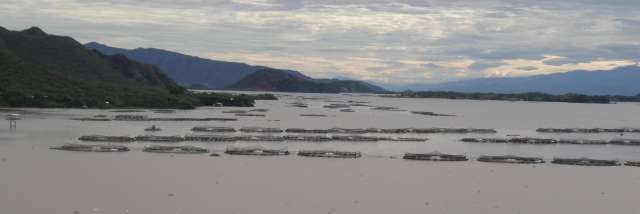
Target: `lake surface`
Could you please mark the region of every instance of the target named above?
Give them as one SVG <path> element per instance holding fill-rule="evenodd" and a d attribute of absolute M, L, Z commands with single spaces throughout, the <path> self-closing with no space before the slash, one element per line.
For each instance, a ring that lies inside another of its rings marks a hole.
<path fill-rule="evenodd" d="M 522 137 L 602 139 L 624 138 L 640 139 L 640 133 L 610 134 L 544 134 L 535 132 L 536 128 L 640 128 L 640 103 L 605 104 L 534 103 L 523 102 L 390 98 L 362 95 L 306 94 L 281 94 L 278 101 L 258 101 L 255 108 L 209 107 L 192 110 L 180 110 L 171 114 L 151 112 L 119 113 L 108 110 L 61 109 L 20 109 L 25 119 L 18 121 L 17 130 L 9 130 L 8 122 L 0 127 L 0 210 L 7 213 L 148 213 L 464 213 L 472 212 L 479 213 L 639 213 L 640 209 L 634 203 L 640 194 L 640 167 L 585 167 L 544 164 L 534 166 L 481 163 L 473 161 L 461 163 L 436 163 L 399 160 L 404 152 L 436 152 L 468 155 L 473 159 L 481 155 L 503 155 L 507 154 L 544 157 L 548 161 L 554 157 L 610 159 L 623 161 L 640 159 L 640 146 L 600 145 L 526 145 L 459 142 L 464 137 L 503 137 L 516 134 Z M 154 124 L 163 129 L 153 135 L 187 135 L 194 126 L 262 127 L 323 129 L 334 128 L 489 128 L 498 130 L 497 134 L 404 134 L 400 135 L 366 134 L 374 136 L 415 137 L 429 138 L 428 142 L 259 142 L 207 143 L 185 142 L 177 144 L 202 146 L 219 153 L 230 147 L 259 147 L 291 150 L 331 149 L 363 152 L 364 157 L 356 160 L 341 160 L 294 157 L 251 157 L 191 155 L 170 155 L 143 153 L 142 148 L 159 143 L 130 143 L 132 151 L 118 154 L 84 153 L 49 150 L 49 147 L 78 142 L 77 137 L 90 134 L 135 136 L 149 134 L 143 130 Z M 137 114 L 152 117 L 215 117 L 238 118 L 238 121 L 218 122 L 186 122 L 75 121 L 70 118 L 91 117 L 100 114 L 112 117 L 119 114 Z M 363 106 L 352 107 L 356 112 L 342 112 L 322 106 L 349 101 L 375 106 L 396 107 L 405 111 L 382 111 Z M 221 112 L 232 110 L 248 110 L 257 108 L 268 109 L 264 117 L 241 117 Z M 411 114 L 410 111 L 425 111 L 457 115 L 453 117 L 439 117 Z M 290 107 L 291 102 L 307 103 L 309 108 Z M 324 114 L 328 117 L 301 117 L 300 114 Z"/>

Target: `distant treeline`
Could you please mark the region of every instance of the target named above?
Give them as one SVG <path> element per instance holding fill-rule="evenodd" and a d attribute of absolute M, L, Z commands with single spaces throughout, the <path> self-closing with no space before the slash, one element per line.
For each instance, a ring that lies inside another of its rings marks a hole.
<path fill-rule="evenodd" d="M 617 96 L 593 95 L 573 94 L 555 95 L 537 92 L 508 94 L 502 93 L 470 93 L 441 91 L 428 91 L 420 92 L 406 91 L 395 95 L 389 95 L 392 97 L 421 98 L 461 99 L 478 100 L 494 100 L 517 101 L 557 102 L 580 103 L 597 103 L 604 104 L 618 102 L 640 102 L 640 94 L 635 96 Z"/>
<path fill-rule="evenodd" d="M 0 87 L 0 106 L 11 107 L 39 107 L 62 108 L 131 108 L 135 107 L 146 108 L 172 108 L 191 109 L 200 106 L 211 106 L 215 105 L 245 107 L 250 107 L 254 106 L 256 100 L 276 100 L 277 98 L 271 94 L 261 94 L 255 95 L 241 94 L 237 95 L 225 93 L 188 93 L 183 96 L 165 96 L 161 93 L 153 94 L 147 94 L 136 92 L 120 96 L 70 96 L 66 94 L 54 94 L 26 93 L 18 91 L 3 91 Z"/>

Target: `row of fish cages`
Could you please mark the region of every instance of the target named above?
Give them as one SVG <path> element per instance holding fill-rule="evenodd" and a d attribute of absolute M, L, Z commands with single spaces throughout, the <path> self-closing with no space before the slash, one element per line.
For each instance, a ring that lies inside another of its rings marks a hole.
<path fill-rule="evenodd" d="M 346 128 L 314 129 L 294 128 L 283 129 L 279 128 L 253 127 L 244 127 L 236 130 L 234 127 L 218 127 L 199 126 L 190 129 L 195 132 L 232 132 L 261 133 L 289 133 L 312 134 L 378 134 L 444 134 L 448 133 L 455 134 L 466 134 L 470 133 L 479 134 L 490 134 L 497 133 L 497 131 L 493 129 L 456 128 L 406 128 L 390 129 L 368 128 L 364 129 L 352 128 L 354 129 Z"/>
<path fill-rule="evenodd" d="M 121 136 L 88 135 L 77 138 L 81 141 L 96 142 L 105 142 L 128 143 L 137 141 L 140 142 L 163 142 L 170 143 L 187 141 L 206 142 L 233 142 L 237 141 L 260 142 L 275 142 L 292 141 L 315 142 L 328 142 L 335 141 L 358 142 L 374 142 L 381 141 L 404 142 L 426 142 L 428 138 L 412 138 L 404 137 L 400 138 L 394 137 L 384 137 L 362 136 L 358 135 L 352 136 L 311 136 L 289 135 L 282 136 L 260 135 L 242 135 L 238 136 L 220 135 L 196 135 L 174 136 L 143 135 L 134 137 Z"/>
<path fill-rule="evenodd" d="M 640 139 L 618 139 L 606 140 L 584 139 L 562 139 L 540 138 L 464 138 L 459 141 L 465 142 L 476 143 L 503 143 L 526 144 L 568 144 L 591 145 L 604 145 L 608 144 L 617 145 L 640 145 Z"/>
<path fill-rule="evenodd" d="M 226 118 L 212 117 L 200 118 L 178 117 L 170 117 L 172 118 L 159 117 L 155 118 L 149 117 L 145 115 L 116 115 L 113 120 L 120 121 L 167 121 L 171 122 L 171 121 L 175 122 L 188 121 L 196 121 L 200 122 L 205 121 L 203 122 L 210 121 L 219 121 L 223 122 L 228 121 L 236 121 L 239 119 L 235 118 Z"/>
<path fill-rule="evenodd" d="M 95 145 L 73 144 L 67 144 L 57 147 L 51 147 L 50 149 L 57 150 L 81 152 L 127 152 L 131 150 L 126 146 L 118 145 Z M 480 162 L 502 163 L 515 164 L 538 164 L 545 163 L 545 159 L 538 157 L 527 157 L 511 155 L 493 156 L 482 155 L 475 159 Z M 211 152 L 208 149 L 201 147 L 185 145 L 183 146 L 148 146 L 142 149 L 143 152 L 170 154 L 206 154 Z M 448 154 L 437 152 L 427 153 L 405 153 L 402 158 L 408 160 L 433 161 L 451 161 L 455 162 L 462 161 L 467 161 L 470 159 L 465 155 Z M 591 166 L 618 166 L 623 165 L 618 160 L 604 160 L 585 158 L 554 158 L 550 163 L 562 165 Z M 228 148 L 223 152 L 228 155 L 272 156 L 286 156 L 291 154 L 287 149 L 243 148 Z M 363 156 L 360 152 L 329 150 L 302 150 L 297 152 L 297 156 L 306 157 L 337 158 L 359 158 Z M 640 161 L 626 161 L 624 165 L 629 166 L 640 167 Z M 211 156 L 220 156 L 212 152 Z"/>
<path fill-rule="evenodd" d="M 539 128 L 535 131 L 542 133 L 640 133 L 640 128 Z"/>

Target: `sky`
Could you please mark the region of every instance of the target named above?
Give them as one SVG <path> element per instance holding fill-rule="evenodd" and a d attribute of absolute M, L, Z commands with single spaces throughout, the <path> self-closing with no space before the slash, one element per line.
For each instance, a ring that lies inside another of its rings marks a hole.
<path fill-rule="evenodd" d="M 599 70 L 640 63 L 640 0 L 414 0 L 157 0 L 0 0 L 0 26 L 13 30 L 25 29 L 31 26 L 38 26 L 48 33 L 71 36 L 83 43 L 93 41 L 124 48 L 150 47 L 165 49 L 207 58 L 298 70 L 313 77 L 346 77 L 388 84 L 408 84 L 433 83 L 463 79 L 486 77 L 524 76 L 569 71 L 578 69 Z"/>

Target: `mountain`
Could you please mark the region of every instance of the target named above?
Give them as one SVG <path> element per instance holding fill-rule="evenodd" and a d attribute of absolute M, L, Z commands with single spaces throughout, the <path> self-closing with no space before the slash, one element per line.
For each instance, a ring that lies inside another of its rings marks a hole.
<path fill-rule="evenodd" d="M 241 90 L 266 91 L 295 92 L 316 93 L 383 93 L 387 91 L 382 88 L 362 81 L 350 80 L 326 79 L 316 79 L 306 76 L 299 72 L 262 67 L 258 70 L 242 79 L 226 89 Z"/>
<path fill-rule="evenodd" d="M 481 92 L 508 93 L 540 92 L 552 94 L 559 94 L 574 93 L 590 95 L 613 95 L 632 96 L 640 94 L 640 67 L 636 66 L 628 66 L 624 67 L 620 67 L 610 70 L 602 70 L 592 71 L 580 70 L 561 73 L 523 77 L 495 78 L 484 78 L 449 82 L 445 83 L 426 85 L 418 85 L 408 86 L 407 88 L 412 90 L 429 91 Z"/>
<path fill-rule="evenodd" d="M 253 72 L 256 69 L 248 64 L 240 63 L 210 60 L 159 49 L 151 48 L 147 48 L 125 49 L 112 47 L 94 42 L 84 44 L 88 48 L 96 50 L 107 55 L 122 54 L 134 60 L 149 64 L 155 65 L 165 72 L 165 74 L 183 86 L 187 87 L 204 88 L 224 88 L 238 81 Z"/>
<path fill-rule="evenodd" d="M 88 49 L 70 37 L 50 35 L 36 27 L 21 31 L 11 31 L 0 27 L 0 106 L 28 107 L 118 107 L 122 106 L 133 107 L 183 107 L 193 105 L 193 101 L 186 90 L 167 77 L 155 66 L 139 63 L 130 59 L 123 55 L 106 56 Z"/>

